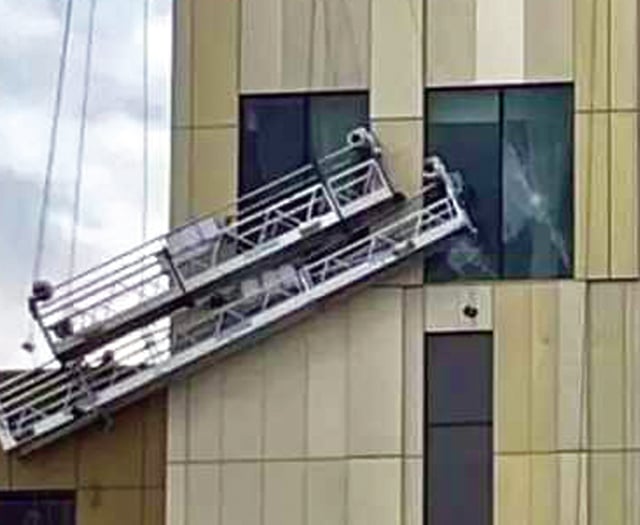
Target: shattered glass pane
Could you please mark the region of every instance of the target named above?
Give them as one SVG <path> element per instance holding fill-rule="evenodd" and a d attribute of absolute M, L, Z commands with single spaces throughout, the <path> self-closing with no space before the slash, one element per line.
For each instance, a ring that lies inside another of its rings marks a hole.
<path fill-rule="evenodd" d="M 572 211 L 571 142 L 572 138 L 571 113 L 572 102 L 570 90 L 565 87 L 538 87 L 526 89 L 510 89 L 505 91 L 504 102 L 503 163 L 503 216 L 502 241 L 504 245 L 504 274 L 508 277 L 553 277 L 570 276 L 572 271 Z"/>
<path fill-rule="evenodd" d="M 426 136 L 426 155 L 439 155 L 451 170 L 460 172 L 463 183 L 463 197 L 468 212 L 477 230 L 476 234 L 467 233 L 446 241 L 436 248 L 427 263 L 425 277 L 429 281 L 448 281 L 457 279 L 566 277 L 572 274 L 573 244 L 572 130 L 572 89 L 570 85 L 534 86 L 497 89 L 438 89 L 427 92 L 428 122 Z"/>

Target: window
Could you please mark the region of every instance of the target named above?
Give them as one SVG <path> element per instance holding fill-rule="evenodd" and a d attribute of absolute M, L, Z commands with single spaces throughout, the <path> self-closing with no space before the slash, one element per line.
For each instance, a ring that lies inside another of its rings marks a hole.
<path fill-rule="evenodd" d="M 492 519 L 493 454 L 492 415 L 492 338 L 490 334 L 440 334 L 426 336 L 427 392 L 426 409 L 427 433 L 426 494 L 427 510 L 427 525 L 491 525 Z"/>
<path fill-rule="evenodd" d="M 344 144 L 348 130 L 368 124 L 368 96 L 366 92 L 321 94 L 245 96 L 241 100 L 241 159 L 239 189 L 240 195 L 250 192 L 279 176 L 286 174 Z"/>
<path fill-rule="evenodd" d="M 478 233 L 452 238 L 427 262 L 426 280 L 441 281 L 462 278 L 529 278 L 566 277 L 572 274 L 573 229 L 572 140 L 572 87 L 567 85 L 541 85 L 533 87 L 512 87 L 501 89 L 435 89 L 427 92 L 428 116 L 425 151 L 430 155 L 440 155 L 450 170 L 460 172 L 464 183 L 463 198 Z"/>
<path fill-rule="evenodd" d="M 0 523 L 6 524 L 70 525 L 75 525 L 75 497 L 73 492 L 69 491 L 11 491 L 9 492 L 0 492 Z"/>

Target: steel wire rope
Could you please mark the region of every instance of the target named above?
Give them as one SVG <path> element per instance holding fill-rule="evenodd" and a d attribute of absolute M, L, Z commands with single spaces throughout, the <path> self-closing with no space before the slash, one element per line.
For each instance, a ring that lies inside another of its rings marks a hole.
<path fill-rule="evenodd" d="M 71 241 L 69 257 L 68 278 L 71 279 L 75 271 L 78 227 L 80 218 L 80 208 L 82 181 L 84 172 L 85 150 L 86 127 L 87 121 L 89 96 L 91 87 L 91 72 L 93 49 L 95 22 L 95 16 L 97 0 L 91 0 L 89 9 L 88 30 L 84 61 L 83 84 L 83 96 L 81 110 L 79 135 L 76 162 L 76 177 L 74 185 L 74 193 L 72 227 Z"/>
<path fill-rule="evenodd" d="M 70 36 L 70 30 L 73 11 L 73 0 L 68 0 L 64 16 L 63 34 L 58 64 L 54 103 L 49 138 L 49 143 L 40 204 L 32 273 L 32 283 L 41 277 L 42 261 L 51 189 L 51 183 L 57 145 L 58 131 L 66 71 Z M 33 355 L 35 349 L 33 341 L 34 337 L 34 324 L 31 318 L 28 327 L 27 341 L 21 346 Z"/>
<path fill-rule="evenodd" d="M 142 192 L 143 196 L 142 223 L 142 236 L 144 242 L 147 238 L 148 230 L 149 170 L 149 157 L 148 153 L 149 145 L 149 49 L 149 0 L 143 0 L 143 34 L 142 38 L 143 62 L 142 66 L 143 110 L 143 183 Z"/>

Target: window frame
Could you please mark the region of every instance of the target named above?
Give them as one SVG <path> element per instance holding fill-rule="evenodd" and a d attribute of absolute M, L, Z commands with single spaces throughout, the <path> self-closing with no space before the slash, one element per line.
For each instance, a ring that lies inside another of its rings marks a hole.
<path fill-rule="evenodd" d="M 575 121 L 575 81 L 551 81 L 543 82 L 509 83 L 469 85 L 445 85 L 424 88 L 424 101 L 425 114 L 423 134 L 424 156 L 428 155 L 430 140 L 429 96 L 433 93 L 496 92 L 498 107 L 498 144 L 497 148 L 499 162 L 498 185 L 500 208 L 497 222 L 500 234 L 500 249 L 497 255 L 498 269 L 496 277 L 462 276 L 454 279 L 434 280 L 428 278 L 428 259 L 425 259 L 423 278 L 424 284 L 434 284 L 452 282 L 462 283 L 476 281 L 507 281 L 541 279 L 571 279 L 575 274 Z M 506 274 L 505 269 L 505 245 L 502 239 L 502 234 L 504 227 L 504 153 L 505 121 L 505 92 L 511 92 L 537 89 L 555 89 L 562 88 L 567 90 L 568 98 L 568 105 L 569 125 L 568 134 L 570 138 L 568 157 L 569 189 L 570 198 L 568 204 L 570 208 L 571 252 L 570 266 L 566 273 L 542 276 L 534 275 L 523 276 Z"/>
<path fill-rule="evenodd" d="M 492 523 L 495 518 L 494 502 L 495 498 L 495 483 L 496 479 L 494 462 L 495 454 L 495 387 L 496 383 L 495 372 L 496 361 L 495 344 L 495 334 L 490 330 L 459 331 L 453 330 L 432 332 L 424 332 L 423 337 L 423 419 L 423 457 L 422 474 L 423 478 L 422 501 L 422 524 L 427 525 L 440 525 L 431 522 L 429 513 L 430 479 L 430 442 L 431 428 L 440 429 L 444 428 L 455 429 L 479 428 L 488 429 L 490 446 L 489 459 L 489 469 L 490 482 L 488 486 L 491 493 L 488 502 L 488 523 Z M 431 393 L 429 386 L 430 366 L 430 339 L 440 337 L 458 337 L 463 338 L 469 336 L 487 338 L 490 350 L 489 387 L 490 398 L 488 401 L 490 410 L 489 419 L 471 418 L 467 421 L 462 421 L 443 423 L 437 422 L 432 424 L 430 420 L 430 401 L 429 397 Z"/>

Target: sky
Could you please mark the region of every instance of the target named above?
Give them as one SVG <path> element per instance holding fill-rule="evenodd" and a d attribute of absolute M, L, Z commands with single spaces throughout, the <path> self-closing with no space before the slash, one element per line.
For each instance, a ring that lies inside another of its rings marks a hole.
<path fill-rule="evenodd" d="M 144 112 L 143 93 L 144 35 L 143 0 L 97 0 L 80 200 L 76 255 L 73 267 L 79 272 L 143 241 L 143 206 L 146 198 L 148 209 L 147 238 L 165 232 L 168 224 L 170 84 L 171 64 L 171 0 L 149 0 L 148 53 L 148 119 L 149 190 L 145 198 L 143 190 Z M 50 353 L 40 338 L 36 338 L 36 350 L 32 356 L 19 348 L 27 337 L 31 325 L 26 307 L 31 285 L 41 198 L 48 151 L 66 0 L 0 0 L 0 190 L 0 369 L 31 366 L 49 360 Z M 83 70 L 89 23 L 89 0 L 75 0 L 66 73 L 46 224 L 41 276 L 55 283 L 67 277 L 71 267 L 70 252 L 73 224 L 73 206 L 83 92 Z"/>

